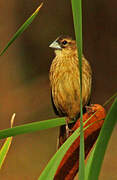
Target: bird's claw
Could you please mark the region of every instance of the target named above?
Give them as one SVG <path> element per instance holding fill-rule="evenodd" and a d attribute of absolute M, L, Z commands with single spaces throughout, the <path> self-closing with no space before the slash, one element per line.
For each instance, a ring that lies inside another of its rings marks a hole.
<path fill-rule="evenodd" d="M 85 106 L 87 113 L 94 113 L 94 111 L 92 107 L 95 105 L 91 104 L 90 106 Z"/>
<path fill-rule="evenodd" d="M 66 138 L 68 138 L 71 134 L 73 131 L 73 130 L 68 127 L 68 124 L 66 124 Z"/>

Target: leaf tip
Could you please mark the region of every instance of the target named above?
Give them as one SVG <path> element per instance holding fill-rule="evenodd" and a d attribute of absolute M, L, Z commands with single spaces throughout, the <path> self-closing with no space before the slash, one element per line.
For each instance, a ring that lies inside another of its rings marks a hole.
<path fill-rule="evenodd" d="M 16 113 L 13 113 L 13 114 L 11 118 L 11 129 L 13 127 L 14 119 L 16 115 Z"/>
<path fill-rule="evenodd" d="M 43 4 L 43 1 L 36 10 L 35 13 L 38 13 L 41 8 L 42 8 Z"/>

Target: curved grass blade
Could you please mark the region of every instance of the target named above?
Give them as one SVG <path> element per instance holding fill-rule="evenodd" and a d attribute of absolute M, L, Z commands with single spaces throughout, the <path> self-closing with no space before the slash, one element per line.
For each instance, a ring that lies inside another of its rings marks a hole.
<path fill-rule="evenodd" d="M 30 123 L 18 126 L 11 128 L 9 128 L 4 130 L 0 130 L 0 139 L 7 138 L 5 137 L 15 136 L 20 134 L 29 133 L 33 132 L 47 129 L 63 125 L 65 124 L 65 118 L 54 118 L 56 119 L 52 119 L 43 121 Z M 71 123 L 74 121 L 69 122 Z"/>
<path fill-rule="evenodd" d="M 52 128 L 66 124 L 65 123 L 65 118 L 55 118 L 53 119 L 47 120 L 39 122 L 35 122 L 22 125 L 14 127 L 12 129 L 10 128 L 2 130 L 0 130 L 0 139 L 6 138 L 7 137 L 14 136 L 26 133 L 29 133 L 41 130 Z M 116 95 L 115 93 L 112 97 L 111 95 L 111 99 L 114 99 L 112 98 L 116 97 Z M 106 101 L 110 102 L 110 98 Z M 74 121 L 69 122 L 71 123 Z"/>
<path fill-rule="evenodd" d="M 39 180 L 53 180 L 54 176 L 61 161 L 65 154 L 72 144 L 80 135 L 80 128 L 78 128 L 65 142 L 58 150 L 55 154 L 51 159 L 46 167 L 38 179 Z M 96 121 L 97 122 L 92 122 L 92 123 L 88 125 L 83 129 L 84 131 L 91 126 L 96 123 L 98 122 Z M 83 125 L 84 125 L 88 122 L 91 117 L 85 121 Z M 94 115 L 96 113 L 95 111 Z"/>
<path fill-rule="evenodd" d="M 117 92 L 114 94 L 108 99 L 106 101 L 103 105 L 104 107 L 110 103 L 113 99 L 117 97 Z"/>
<path fill-rule="evenodd" d="M 89 159 L 88 159 L 86 167 L 85 180 L 98 180 L 99 175 L 101 168 L 104 157 L 107 147 L 109 140 L 111 136 L 113 130 L 117 122 L 117 98 L 116 98 L 109 111 L 107 115 L 103 126 L 101 130 L 100 134 L 98 138 L 95 146 L 93 150 L 90 155 Z"/>
<path fill-rule="evenodd" d="M 39 180 L 51 180 L 53 179 L 57 169 L 63 157 L 71 145 L 80 134 L 80 132 L 79 134 L 80 128 L 76 130 L 65 142 L 58 150 L 49 162 L 47 166 L 46 166 L 44 170 L 38 179 Z"/>
<path fill-rule="evenodd" d="M 80 117 L 81 115 L 80 122 L 80 127 L 81 131 L 80 138 L 80 151 L 79 168 L 79 180 L 83 180 L 85 176 L 85 170 L 84 153 L 84 141 L 83 124 L 83 118 L 82 101 L 82 5 L 81 0 L 71 0 L 72 5 L 72 9 L 74 22 L 75 31 L 77 47 L 78 51 L 79 64 L 80 76 Z"/>
<path fill-rule="evenodd" d="M 10 137 L 6 139 L 0 151 L 0 170 L 2 166 L 7 154 L 11 144 L 12 140 L 13 137 Z M 11 127 L 12 129 L 14 119 L 15 117 L 15 113 L 14 113 L 11 119 Z"/>
<path fill-rule="evenodd" d="M 5 53 L 8 48 L 15 40 L 17 38 L 25 31 L 32 22 L 37 15 L 43 4 L 42 2 L 40 5 L 36 10 L 25 22 L 18 30 L 11 39 L 3 50 L 1 51 L 0 56 L 1 56 Z"/>
<path fill-rule="evenodd" d="M 54 118 L 56 119 L 45 120 L 43 121 L 30 123 L 18 126 L 15 126 L 15 127 L 2 130 L 0 130 L 0 139 L 6 138 L 7 137 L 14 136 L 22 134 L 29 133 L 33 132 L 47 129 L 52 128 L 63 125 L 66 123 L 65 120 L 65 118 Z M 86 122 L 95 115 L 96 112 L 83 124 L 84 126 Z M 75 121 L 71 121 L 68 123 L 72 123 Z"/>

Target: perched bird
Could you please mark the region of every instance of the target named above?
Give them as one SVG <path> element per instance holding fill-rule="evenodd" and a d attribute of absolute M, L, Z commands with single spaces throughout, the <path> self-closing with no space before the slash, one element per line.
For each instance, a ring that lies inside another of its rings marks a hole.
<path fill-rule="evenodd" d="M 52 62 L 50 69 L 49 78 L 50 78 L 51 94 L 53 106 L 56 114 L 60 116 L 66 116 L 66 129 L 68 133 L 68 122 L 76 117 L 80 112 L 80 78 L 79 65 L 79 61 L 77 52 L 76 41 L 71 38 L 67 36 L 60 36 L 48 47 L 54 48 L 55 52 L 55 57 Z M 87 105 L 90 98 L 91 92 L 92 72 L 91 68 L 88 62 L 85 58 L 86 57 L 82 56 L 82 100 L 83 106 Z"/>

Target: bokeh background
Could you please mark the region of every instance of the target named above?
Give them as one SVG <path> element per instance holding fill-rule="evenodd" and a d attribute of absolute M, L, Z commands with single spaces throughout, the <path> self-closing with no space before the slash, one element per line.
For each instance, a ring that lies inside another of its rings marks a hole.
<path fill-rule="evenodd" d="M 15 125 L 20 125 L 26 123 L 43 120 L 55 117 L 51 104 L 50 98 L 49 77 L 48 79 L 49 68 L 54 55 L 53 50 L 49 48 L 49 44 L 58 36 L 62 34 L 66 34 L 72 36 L 74 39 L 74 31 L 71 7 L 70 1 L 61 0 L 57 1 L 53 0 L 46 0 L 43 7 L 36 18 L 27 30 L 20 36 L 0 59 L 0 129 L 2 129 L 10 127 L 10 121 L 11 115 L 16 112 Z M 91 64 L 93 71 L 92 103 L 97 103 L 102 104 L 112 95 L 117 91 L 117 25 L 116 21 L 117 15 L 116 7 L 117 3 L 113 0 L 93 0 L 87 1 L 83 0 L 83 48 L 84 54 Z M 45 166 L 56 150 L 56 140 L 58 132 L 58 128 L 53 128 L 53 129 L 22 135 L 15 137 L 4 164 L 0 172 L 0 179 L 5 180 L 36 180 Z M 0 3 L 0 49 L 2 49 L 16 31 L 33 12 L 41 2 L 40 0 L 22 0 L 18 1 L 14 0 L 9 0 L 5 1 L 1 0 Z M 105 157 L 101 174 L 99 179 L 113 180 L 117 180 L 117 145 L 116 141 L 117 135 L 117 126 L 113 132 Z M 2 146 L 4 140 L 1 140 L 0 147 Z"/>

